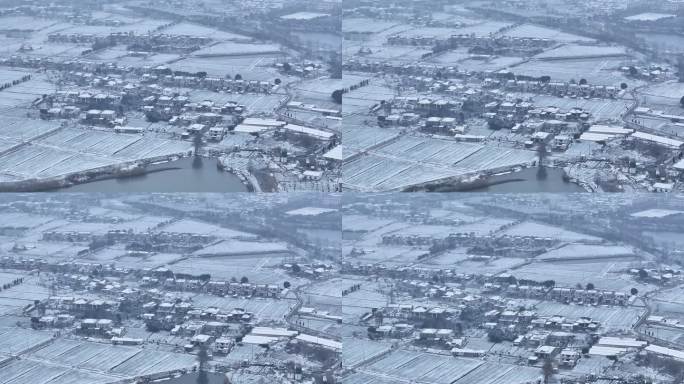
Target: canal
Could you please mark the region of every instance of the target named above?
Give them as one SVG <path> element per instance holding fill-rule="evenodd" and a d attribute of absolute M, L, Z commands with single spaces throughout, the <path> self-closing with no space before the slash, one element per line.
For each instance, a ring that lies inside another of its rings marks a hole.
<path fill-rule="evenodd" d="M 202 158 L 188 157 L 172 162 L 147 166 L 147 172 L 143 174 L 116 178 L 107 178 L 57 189 L 52 191 L 73 192 L 240 192 L 247 191 L 247 186 L 243 184 L 239 178 L 231 173 L 220 170 L 217 166 L 217 160 L 213 158 Z"/>
<path fill-rule="evenodd" d="M 467 190 L 470 192 L 511 193 L 530 193 L 539 192 L 556 193 L 585 192 L 584 188 L 577 184 L 566 181 L 563 177 L 564 171 L 559 168 L 535 168 L 527 168 L 520 171 L 491 177 L 485 186 Z"/>

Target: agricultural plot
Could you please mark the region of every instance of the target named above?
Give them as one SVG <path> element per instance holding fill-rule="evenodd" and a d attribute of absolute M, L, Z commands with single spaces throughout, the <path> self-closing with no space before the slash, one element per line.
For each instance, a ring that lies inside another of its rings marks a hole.
<path fill-rule="evenodd" d="M 24 277 L 24 283 L 17 286 L 4 290 L 3 289 L 1 303 L 8 305 L 13 305 L 18 308 L 22 308 L 31 303 L 37 299 L 46 299 L 49 295 L 49 291 L 47 287 L 40 285 L 36 278 L 32 276 L 21 276 Z"/>
<path fill-rule="evenodd" d="M 106 156 L 111 156 L 115 153 L 139 140 L 141 136 L 135 135 L 125 135 L 99 131 L 88 131 L 77 129 L 62 129 L 44 138 L 34 141 L 37 144 L 43 144 L 47 146 L 64 147 L 71 148 L 77 151 Z"/>
<path fill-rule="evenodd" d="M 454 233 L 466 234 L 470 234 L 474 236 L 488 236 L 499 230 L 503 227 L 513 223 L 514 220 L 497 218 L 486 218 L 479 221 L 471 223 L 455 226 L 453 228 Z"/>
<path fill-rule="evenodd" d="M 138 354 L 141 350 L 137 348 L 116 346 L 109 344 L 82 342 L 67 340 L 57 340 L 51 345 L 36 352 L 32 356 L 39 357 L 54 363 L 71 366 L 90 371 L 101 372 L 108 372 L 120 364 Z"/>
<path fill-rule="evenodd" d="M 347 93 L 343 95 L 343 111 L 346 115 L 365 112 L 371 107 L 383 100 L 389 100 L 395 96 L 395 91 L 388 86 L 377 84 L 373 82 L 368 85 Z"/>
<path fill-rule="evenodd" d="M 121 32 L 122 33 L 132 32 L 138 34 L 144 34 L 153 32 L 170 21 L 166 20 L 147 18 L 145 19 L 132 19 L 130 23 L 119 26 L 93 25 L 74 25 L 60 31 L 62 33 L 70 33 L 89 34 L 99 36 L 107 36 L 113 33 Z"/>
<path fill-rule="evenodd" d="M 536 155 L 533 151 L 500 147 L 488 146 L 479 150 L 461 161 L 454 163 L 456 167 L 469 170 L 471 172 L 495 172 L 508 169 L 512 167 L 521 166 L 528 166 L 536 162 Z"/>
<path fill-rule="evenodd" d="M 360 152 L 363 152 L 375 147 L 379 146 L 399 136 L 399 134 L 390 130 L 383 129 L 375 127 L 355 127 L 344 124 L 342 130 L 342 135 L 344 142 L 343 158 L 348 158 Z"/>
<path fill-rule="evenodd" d="M 348 295 L 343 297 L 342 301 L 343 315 L 346 320 L 354 322 L 358 320 L 359 316 L 371 311 L 372 308 L 378 308 L 386 305 L 388 301 L 387 295 L 378 291 L 362 287 L 361 290 L 353 292 Z"/>
<path fill-rule="evenodd" d="M 69 368 L 44 364 L 37 362 L 25 360 L 14 360 L 0 369 L 0 382 L 4 384 L 21 384 L 25 383 L 46 384 L 58 378 L 67 372 Z"/>
<path fill-rule="evenodd" d="M 441 364 L 422 375 L 419 379 L 422 382 L 440 384 L 450 384 L 457 378 L 462 377 L 472 370 L 475 369 L 483 363 L 482 361 L 461 358 L 453 357 L 444 357 L 440 356 Z"/>
<path fill-rule="evenodd" d="M 0 353 L 9 354 L 18 354 L 47 342 L 52 339 L 52 332 L 43 332 L 27 329 L 23 329 L 15 327 L 2 327 L 0 330 Z"/>
<path fill-rule="evenodd" d="M 345 338 L 343 341 L 344 348 L 342 354 L 343 365 L 349 368 L 353 368 L 390 350 L 391 344 L 356 338 Z"/>
<path fill-rule="evenodd" d="M 472 54 L 468 52 L 468 48 L 456 48 L 458 49 L 448 50 L 430 58 L 429 61 L 439 63 L 445 65 L 452 65 L 461 61 L 466 60 L 472 57 Z"/>
<path fill-rule="evenodd" d="M 622 330 L 626 331 L 630 330 L 634 326 L 644 310 L 639 308 L 629 307 L 587 306 L 589 305 L 567 305 L 549 301 L 536 304 L 535 309 L 539 316 L 563 316 L 570 320 L 575 320 L 581 317 L 588 317 L 601 323 L 602 328 L 606 332 Z"/>
<path fill-rule="evenodd" d="M 541 378 L 541 372 L 538 368 L 486 362 L 464 376 L 454 382 L 453 384 L 522 384 L 534 381 Z"/>
<path fill-rule="evenodd" d="M 380 263 L 386 266 L 411 264 L 417 262 L 419 257 L 428 253 L 427 247 L 421 248 L 402 246 L 384 246 L 376 248 L 364 248 L 365 255 L 355 256 L 355 260 L 362 262 L 373 263 Z"/>
<path fill-rule="evenodd" d="M 192 53 L 194 57 L 211 57 L 234 56 L 270 55 L 278 55 L 282 54 L 281 48 L 277 45 L 273 44 L 256 44 L 248 43 L 226 42 L 222 42 L 201 49 Z"/>
<path fill-rule="evenodd" d="M 361 215 L 348 215 L 344 214 L 342 218 L 342 226 L 343 230 L 347 231 L 356 232 L 365 232 L 372 231 L 389 224 L 393 221 L 392 220 L 386 219 L 381 219 L 373 217 Z"/>
<path fill-rule="evenodd" d="M 15 180 L 38 178 L 49 178 L 119 164 L 123 162 L 188 153 L 192 144 L 185 142 L 164 140 L 142 136 L 119 134 L 97 131 L 91 131 L 67 128 L 50 131 L 52 127 L 38 124 L 39 129 L 50 132 L 29 145 L 20 146 L 4 153 L 0 154 L 0 179 Z M 41 131 L 37 130 L 29 133 L 38 136 Z M 8 134 L 14 134 L 11 130 Z"/>
<path fill-rule="evenodd" d="M 533 97 L 532 102 L 538 107 L 545 107 L 554 106 L 564 110 L 569 110 L 573 108 L 580 108 L 590 113 L 593 119 L 597 120 L 606 119 L 618 119 L 627 112 L 628 108 L 634 103 L 629 100 L 592 99 L 581 99 L 563 98 L 552 96 L 541 95 Z"/>
<path fill-rule="evenodd" d="M 281 271 L 274 267 L 285 260 L 285 255 L 279 254 L 268 254 L 260 257 L 255 255 L 251 255 L 243 257 L 237 255 L 228 257 L 186 258 L 178 262 L 173 262 L 172 267 L 174 271 L 197 275 L 211 271 L 212 278 L 219 280 L 228 280 L 232 278 L 240 279 L 243 276 L 248 277 L 250 281 L 258 283 L 263 282 L 276 283 L 280 284 L 286 280 L 291 280 Z"/>
<path fill-rule="evenodd" d="M 574 368 L 570 373 L 573 376 L 585 374 L 592 374 L 596 375 L 601 373 L 605 368 L 610 367 L 613 363 L 610 359 L 606 358 L 598 358 L 598 355 L 597 358 L 591 358 L 587 359 L 583 358 L 579 360 Z"/>
<path fill-rule="evenodd" d="M 502 234 L 509 236 L 534 237 L 546 237 L 566 242 L 602 242 L 601 238 L 572 231 L 563 228 L 535 222 L 525 221 L 514 226 L 502 232 Z"/>
<path fill-rule="evenodd" d="M 430 50 L 419 47 L 395 46 L 383 46 L 378 49 L 373 50 L 373 52 L 364 58 L 398 63 L 403 62 L 415 62 L 421 60 L 424 55 L 431 52 Z"/>
<path fill-rule="evenodd" d="M 392 22 L 376 20 L 367 18 L 360 18 L 344 17 L 342 25 L 342 33 L 377 33 L 390 28 L 398 24 Z"/>
<path fill-rule="evenodd" d="M 511 24 L 506 22 L 494 21 L 482 21 L 484 22 L 459 28 L 452 29 L 454 34 L 467 35 L 474 35 L 477 37 L 481 37 L 492 36 L 499 32 L 503 29 L 510 26 Z"/>
<path fill-rule="evenodd" d="M 417 165 L 409 161 L 385 158 L 379 156 L 367 155 L 343 164 L 343 182 L 346 187 L 356 190 L 365 191 L 392 190 L 402 190 L 410 186 L 464 175 L 464 172 L 454 169 L 447 169 L 430 166 Z"/>
<path fill-rule="evenodd" d="M 32 74 L 31 80 L 20 83 L 4 90 L 0 92 L 2 96 L 0 99 L 0 113 L 9 117 L 16 118 L 22 118 L 26 120 L 26 111 L 22 108 L 28 107 L 31 103 L 45 94 L 53 93 L 56 89 L 56 87 L 39 74 Z"/>
<path fill-rule="evenodd" d="M 36 31 L 46 28 L 56 23 L 56 21 L 45 18 L 41 18 L 26 16 L 4 16 L 0 18 L 0 30 L 11 30 L 19 28 L 23 30 Z"/>
<path fill-rule="evenodd" d="M 60 62 L 71 59 L 79 55 L 84 51 L 88 49 L 87 45 L 80 44 L 51 42 L 47 43 L 41 42 L 41 45 L 32 45 L 33 50 L 26 52 L 26 56 L 41 57 L 50 56 L 55 62 Z"/>
<path fill-rule="evenodd" d="M 15 280 L 25 276 L 22 274 L 13 273 L 5 272 L 0 272 L 0 286 L 10 283 Z"/>
<path fill-rule="evenodd" d="M 229 32 L 219 30 L 187 22 L 182 22 L 164 29 L 163 33 L 171 35 L 183 35 L 197 37 L 207 37 L 216 40 L 223 41 L 227 40 L 240 41 L 244 41 L 251 40 L 251 38 L 246 36 Z"/>
<path fill-rule="evenodd" d="M 468 259 L 469 255 L 467 252 L 467 248 L 458 248 L 456 249 L 450 250 L 435 257 L 430 258 L 428 261 L 424 262 L 425 265 L 442 266 L 446 267 L 455 265 L 460 264 Z"/>
<path fill-rule="evenodd" d="M 7 228 L 23 228 L 28 229 L 37 227 L 45 224 L 54 220 L 53 217 L 32 214 L 21 212 L 4 212 L 2 216 L 3 217 L 3 221 L 0 227 Z"/>
<path fill-rule="evenodd" d="M 57 232 L 84 232 L 96 234 L 104 234 L 112 230 L 129 231 L 136 233 L 148 231 L 157 227 L 168 220 L 167 218 L 154 216 L 145 217 L 119 223 L 111 223 L 71 222 L 67 224 L 59 226 L 56 226 L 52 229 Z"/>
<path fill-rule="evenodd" d="M 636 282 L 631 279 L 627 279 L 620 275 L 620 271 L 633 265 L 631 261 L 628 262 L 609 259 L 603 262 L 593 261 L 582 261 L 555 263 L 546 262 L 540 263 L 534 263 L 515 270 L 514 275 L 519 279 L 529 279 L 537 281 L 554 280 L 559 287 L 573 287 L 580 283 L 583 287 L 588 283 L 593 283 L 598 289 L 613 290 L 624 292 L 628 292 L 633 287 L 638 288 L 639 292 L 647 292 L 656 288 L 651 285 L 641 284 Z"/>
<path fill-rule="evenodd" d="M 375 373 L 379 375 L 389 375 L 396 378 L 405 378 L 427 383 L 443 384 L 447 384 L 451 382 L 456 378 L 461 377 L 481 364 L 483 361 L 465 359 L 448 356 L 438 355 L 402 350 L 398 350 L 387 355 L 373 363 L 363 368 L 363 372 Z"/>
<path fill-rule="evenodd" d="M 175 61 L 181 58 L 181 56 L 177 54 L 169 53 L 159 53 L 142 57 L 136 56 L 131 56 L 127 54 L 117 58 L 116 59 L 117 64 L 121 66 L 141 67 L 148 66 L 155 66 L 164 65 Z"/>
<path fill-rule="evenodd" d="M 646 87 L 639 90 L 640 99 L 646 104 L 665 105 L 679 107 L 679 102 L 684 92 L 684 83 L 671 81 L 657 84 Z"/>
<path fill-rule="evenodd" d="M 605 46 L 589 45 L 567 44 L 544 52 L 534 57 L 537 59 L 544 60 L 583 58 L 596 58 L 622 56 L 627 56 L 626 48 L 621 46 Z"/>
<path fill-rule="evenodd" d="M 572 58 L 548 60 L 533 60 L 511 66 L 507 69 L 517 75 L 523 75 L 535 77 L 546 75 L 551 77 L 552 81 L 558 81 L 569 82 L 573 80 L 578 81 L 584 78 L 591 84 L 617 86 L 624 82 L 633 87 L 642 83 L 638 81 L 627 79 L 618 69 L 625 63 L 624 59 L 609 57 L 598 57 L 594 58 Z"/>
<path fill-rule="evenodd" d="M 183 255 L 177 254 L 161 253 L 142 257 L 138 256 L 126 256 L 124 250 L 121 250 L 121 254 L 116 254 L 116 259 L 106 259 L 114 263 L 118 266 L 128 268 L 155 268 L 171 264 L 183 258 Z M 101 260 L 97 257 L 100 255 L 95 253 L 94 258 L 97 260 Z M 115 255 L 115 253 L 111 253 L 109 256 Z"/>
<path fill-rule="evenodd" d="M 224 240 L 197 251 L 193 254 L 200 257 L 223 256 L 268 255 L 283 254 L 290 253 L 287 244 L 279 242 L 263 242 L 232 240 Z"/>
<path fill-rule="evenodd" d="M 229 75 L 232 77 L 239 73 L 244 79 L 263 81 L 271 81 L 278 77 L 274 67 L 275 62 L 282 61 L 282 55 L 270 54 L 272 55 L 222 56 L 195 57 L 197 56 L 187 57 L 168 65 L 173 70 L 177 70 L 191 72 L 197 72 L 199 67 L 200 69 L 207 72 L 209 76 L 222 77 Z"/>
<path fill-rule="evenodd" d="M 351 280 L 339 278 L 330 279 L 316 283 L 318 284 L 307 286 L 305 289 L 306 293 L 312 295 L 325 296 L 338 299 L 341 299 L 342 295 L 342 289 L 347 286 L 353 284 L 357 282 L 356 280 Z"/>
<path fill-rule="evenodd" d="M 65 339 L 58 339 L 53 342 L 31 353 L 31 357 L 38 360 L 48 360 L 53 359 L 65 354 L 69 351 L 78 348 L 84 344 L 83 342 L 75 340 Z"/>
<path fill-rule="evenodd" d="M 121 375 L 134 376 L 165 372 L 184 368 L 188 369 L 192 367 L 196 362 L 195 356 L 183 354 L 159 351 L 148 349 L 142 349 L 139 353 L 112 369 L 112 372 Z"/>
<path fill-rule="evenodd" d="M 473 34 L 479 37 L 489 36 L 499 31 L 503 28 L 511 25 L 505 22 L 489 21 L 479 23 L 457 28 L 429 27 L 412 28 L 396 34 L 402 37 L 410 38 L 414 37 L 431 36 L 439 38 L 446 38 L 456 34 L 469 35 Z"/>
<path fill-rule="evenodd" d="M 393 141 L 385 140 L 385 144 L 377 145 L 368 154 L 347 162 L 343 166 L 343 179 L 345 184 L 352 189 L 371 190 L 400 190 L 413 185 L 483 172 L 495 172 L 513 167 L 532 165 L 536 160 L 536 154 L 532 151 L 510 148 L 494 147 L 430 138 L 403 137 Z M 347 140 L 351 140 L 353 145 L 368 145 L 373 142 L 371 134 L 367 133 L 357 142 L 361 144 L 354 143 L 354 134 L 362 129 L 348 130 L 344 144 L 348 147 Z"/>
<path fill-rule="evenodd" d="M 95 384 L 103 384 L 110 383 L 114 380 L 118 379 L 117 377 L 113 376 L 98 374 L 86 371 L 68 370 L 68 371 L 46 383 L 47 384 L 80 384 L 84 383 Z"/>
<path fill-rule="evenodd" d="M 20 145 L 20 141 L 13 139 L 9 139 L 3 138 L 0 142 L 0 153 L 3 153 L 12 149 Z"/>
<path fill-rule="evenodd" d="M 31 73 L 22 71 L 7 69 L 3 68 L 1 69 L 0 70 L 0 84 L 9 83 L 16 80 L 20 80 L 23 77 Z"/>
<path fill-rule="evenodd" d="M 314 100 L 321 102 L 330 103 L 331 99 L 331 95 L 334 90 L 343 88 L 345 83 L 344 79 L 324 78 L 325 79 L 305 80 L 295 84 L 290 88 L 296 92 L 296 99 Z"/>
<path fill-rule="evenodd" d="M 143 136 L 137 141 L 132 144 L 117 151 L 114 156 L 119 159 L 153 158 L 170 155 L 188 153 L 191 147 L 190 143 L 177 141 L 171 141 Z"/>
<path fill-rule="evenodd" d="M 584 259 L 587 260 L 614 259 L 631 259 L 637 256 L 631 247 L 612 245 L 596 245 L 574 244 L 569 244 L 545 253 L 537 257 L 538 260 L 549 261 L 560 261 Z"/>
<path fill-rule="evenodd" d="M 522 24 L 511 29 L 502 34 L 505 36 L 523 38 L 538 38 L 547 39 L 559 42 L 593 42 L 594 39 L 577 35 L 565 33 L 561 31 L 531 24 Z"/>
<path fill-rule="evenodd" d="M 307 294 L 303 297 L 306 297 L 306 302 L 308 306 L 315 308 L 319 311 L 328 313 L 335 316 L 342 316 L 347 314 L 343 312 L 342 300 L 340 298 L 327 296 L 315 295 L 311 295 Z"/>
<path fill-rule="evenodd" d="M 87 244 L 80 244 L 69 242 L 34 242 L 39 240 L 37 239 L 24 238 L 26 249 L 13 250 L 13 243 L 0 244 L 0 249 L 5 252 L 26 257 L 36 257 L 54 261 L 62 260 L 63 261 L 71 258 L 80 251 L 87 248 Z"/>
<path fill-rule="evenodd" d="M 255 317 L 260 321 L 269 322 L 267 321 L 283 322 L 284 318 L 296 304 L 293 300 L 259 299 L 244 299 L 228 297 L 221 297 L 203 294 L 193 295 L 193 302 L 198 306 L 202 308 L 215 307 L 225 311 L 229 311 L 236 308 L 243 308 L 245 311 L 254 313 Z"/>
<path fill-rule="evenodd" d="M 179 221 L 175 221 L 167 225 L 164 225 L 158 228 L 157 231 L 169 233 L 173 233 L 207 235 L 214 236 L 220 238 L 227 238 L 256 239 L 257 235 L 245 232 L 233 230 L 208 223 L 206 223 L 190 219 L 184 219 Z"/>
<path fill-rule="evenodd" d="M 308 329 L 311 329 L 317 332 L 324 333 L 328 335 L 333 335 L 336 337 L 342 337 L 341 333 L 344 327 L 333 320 L 329 320 L 317 319 L 309 317 L 297 317 L 294 321 L 300 321 L 304 323 Z M 341 312 L 338 309 L 337 313 Z"/>
<path fill-rule="evenodd" d="M 356 372 L 342 379 L 342 383 L 347 384 L 394 384 L 396 383 L 395 379 L 384 377 L 379 377 L 366 373 Z"/>
<path fill-rule="evenodd" d="M 382 237 L 385 235 L 410 226 L 411 225 L 404 222 L 392 222 L 392 223 L 382 227 L 376 230 L 366 233 L 360 240 L 356 242 L 356 245 L 360 247 L 376 247 L 382 243 Z"/>
<path fill-rule="evenodd" d="M 457 67 L 462 70 L 471 71 L 496 71 L 504 69 L 522 62 L 525 59 L 521 57 L 498 56 L 484 59 L 478 58 L 469 58 L 458 62 Z"/>
<path fill-rule="evenodd" d="M 96 169 L 111 166 L 117 164 L 117 161 L 104 159 L 95 156 L 83 155 L 75 155 L 73 156 L 65 157 L 54 165 L 44 169 L 42 169 L 40 173 L 36 175 L 40 178 L 44 177 L 47 178 L 75 173 L 90 169 Z M 43 164 L 46 162 L 42 158 L 40 162 L 36 161 L 27 164 L 27 166 L 34 164 Z M 27 173 L 30 170 L 26 169 Z"/>
<path fill-rule="evenodd" d="M 397 140 L 378 148 L 374 152 L 381 155 L 390 156 L 396 156 L 400 158 L 418 162 L 438 165 L 451 164 L 455 164 L 482 149 L 482 145 L 427 138 L 403 136 Z"/>
<path fill-rule="evenodd" d="M 498 258 L 490 261 L 475 261 L 467 260 L 458 264 L 457 269 L 460 273 L 483 274 L 489 273 L 494 274 L 505 272 L 510 270 L 510 269 L 523 263 L 523 260 L 514 258 Z"/>

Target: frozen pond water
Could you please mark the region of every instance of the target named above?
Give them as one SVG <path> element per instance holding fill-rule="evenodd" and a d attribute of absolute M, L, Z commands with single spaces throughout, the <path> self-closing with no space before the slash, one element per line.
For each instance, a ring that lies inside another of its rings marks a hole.
<path fill-rule="evenodd" d="M 248 190 L 238 177 L 230 173 L 222 171 L 217 168 L 217 160 L 202 158 L 184 158 L 174 162 L 156 165 L 147 168 L 152 171 L 145 174 L 120 178 L 114 178 L 104 179 L 59 189 L 59 191 L 70 192 L 242 192 Z"/>
<path fill-rule="evenodd" d="M 577 184 L 565 181 L 563 178 L 563 170 L 558 168 L 545 168 L 545 176 L 539 175 L 539 169 L 535 167 L 533 168 L 527 168 L 517 172 L 492 177 L 488 180 L 489 185 L 483 187 L 470 190 L 468 191 L 477 192 L 514 193 L 547 192 L 555 193 L 584 192 L 583 188 Z"/>

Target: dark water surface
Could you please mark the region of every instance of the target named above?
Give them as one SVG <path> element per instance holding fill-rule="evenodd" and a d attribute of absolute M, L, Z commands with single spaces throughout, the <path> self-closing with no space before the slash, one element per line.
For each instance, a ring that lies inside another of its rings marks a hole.
<path fill-rule="evenodd" d="M 242 192 L 248 190 L 238 177 L 230 173 L 222 171 L 217 168 L 217 159 L 212 159 L 190 157 L 167 163 L 151 165 L 146 169 L 150 172 L 141 175 L 104 179 L 58 189 L 54 191 L 73 192 Z"/>
<path fill-rule="evenodd" d="M 546 168 L 540 169 L 535 167 L 524 169 L 518 172 L 490 177 L 488 181 L 488 185 L 478 188 L 467 190 L 471 192 L 517 193 L 549 192 L 552 193 L 584 192 L 585 190 L 579 185 L 574 183 L 568 182 L 563 179 L 563 170 L 559 168 Z"/>

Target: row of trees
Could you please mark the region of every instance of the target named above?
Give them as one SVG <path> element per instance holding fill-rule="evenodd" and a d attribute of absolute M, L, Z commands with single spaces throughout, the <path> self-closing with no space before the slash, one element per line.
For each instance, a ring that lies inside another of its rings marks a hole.
<path fill-rule="evenodd" d="M 27 81 L 31 79 L 31 75 L 26 75 L 19 79 L 14 80 L 11 82 L 7 82 L 1 85 L 0 86 L 0 91 L 11 87 Z"/>
<path fill-rule="evenodd" d="M 5 290 L 20 284 L 23 283 L 24 278 L 18 278 L 12 281 L 13 282 L 7 283 L 2 285 L 2 289 L 0 289 L 0 291 L 3 290 Z"/>
<path fill-rule="evenodd" d="M 370 81 L 370 79 L 365 79 L 356 84 L 352 85 L 348 88 L 341 89 L 337 89 L 332 92 L 331 96 L 334 102 L 338 104 L 342 104 L 342 96 L 346 93 L 357 89 L 365 86 L 369 85 Z"/>

